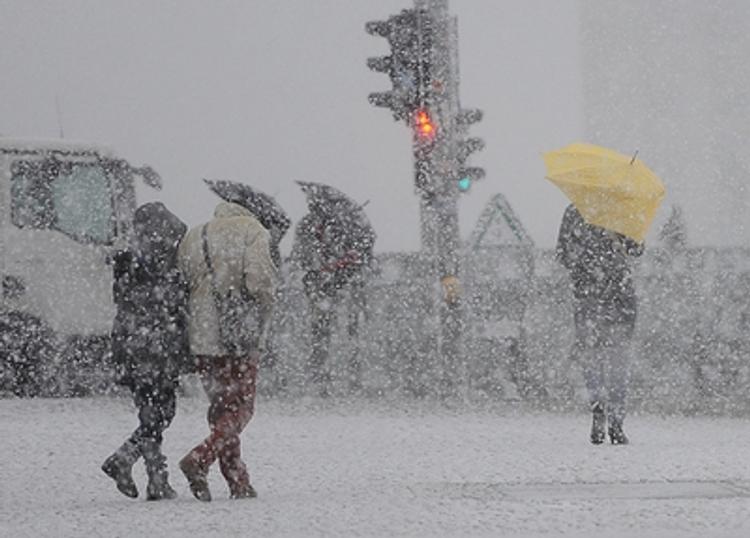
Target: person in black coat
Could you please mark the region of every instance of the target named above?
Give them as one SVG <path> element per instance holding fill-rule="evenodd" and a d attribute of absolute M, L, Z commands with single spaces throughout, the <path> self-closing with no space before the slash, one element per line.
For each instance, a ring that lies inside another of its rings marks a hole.
<path fill-rule="evenodd" d="M 557 260 L 569 271 L 574 297 L 574 315 L 576 338 L 574 350 L 582 365 L 593 414 L 591 442 L 598 445 L 604 441 L 606 427 L 612 444 L 627 444 L 628 440 L 623 430 L 629 370 L 629 343 L 634 330 L 637 314 L 637 299 L 631 273 L 632 258 L 642 255 L 644 246 L 625 236 L 587 223 L 575 207 L 571 204 L 565 212 L 560 229 L 556 252 Z"/>
<path fill-rule="evenodd" d="M 160 202 L 144 204 L 136 210 L 134 220 L 135 246 L 114 255 L 114 299 L 117 310 L 112 331 L 112 351 L 119 384 L 127 386 L 132 392 L 140 424 L 123 445 L 104 462 L 101 469 L 115 481 L 119 491 L 130 497 L 138 497 L 138 491 L 132 477 L 132 465 L 143 455 L 148 476 L 147 499 L 175 498 L 176 494 L 169 484 L 165 458 L 161 452 L 162 434 L 175 415 L 175 392 L 180 371 L 189 358 L 187 331 L 187 286 L 177 266 L 177 246 L 188 228 Z"/>
<path fill-rule="evenodd" d="M 349 390 L 356 393 L 361 387 L 361 368 L 358 345 L 360 315 L 365 311 L 365 272 L 373 260 L 374 232 L 368 223 L 348 215 L 337 215 L 331 208 L 309 201 L 310 211 L 298 223 L 295 229 L 295 242 L 292 248 L 291 261 L 305 272 L 302 280 L 310 311 L 312 351 L 307 366 L 311 379 L 318 387 L 319 395 L 326 397 L 330 394 L 332 378 L 329 356 L 332 334 L 331 328 L 337 308 L 346 292 L 350 293 L 353 308 L 348 313 L 347 333 L 353 344 L 353 350 L 348 361 L 348 370 L 345 377 L 349 379 Z"/>

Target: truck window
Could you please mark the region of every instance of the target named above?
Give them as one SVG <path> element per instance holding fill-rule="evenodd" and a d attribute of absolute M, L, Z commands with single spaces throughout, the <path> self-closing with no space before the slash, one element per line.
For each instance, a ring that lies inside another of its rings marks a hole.
<path fill-rule="evenodd" d="M 112 242 L 114 235 L 114 214 L 109 178 L 101 166 L 95 163 L 73 163 L 54 161 L 16 163 L 13 168 L 11 191 L 12 202 L 11 213 L 13 223 L 20 228 L 55 229 L 81 242 L 104 244 Z"/>

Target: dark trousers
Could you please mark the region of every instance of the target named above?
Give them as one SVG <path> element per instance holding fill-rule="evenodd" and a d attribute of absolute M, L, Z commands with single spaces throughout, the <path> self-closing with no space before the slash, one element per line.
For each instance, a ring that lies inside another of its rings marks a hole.
<path fill-rule="evenodd" d="M 203 356 L 197 357 L 198 372 L 210 403 L 207 417 L 210 430 L 210 435 L 187 455 L 206 470 L 218 459 L 221 471 L 232 493 L 240 492 L 250 483 L 247 468 L 241 457 L 241 448 L 240 435 L 253 416 L 258 368 L 258 355 L 254 354 L 250 357 L 219 357 Z"/>
<path fill-rule="evenodd" d="M 135 379 L 132 386 L 134 402 L 138 410 L 139 426 L 132 434 L 130 438 L 137 446 L 141 447 L 144 441 L 153 441 L 159 446 L 162 442 L 162 435 L 175 416 L 176 400 L 175 392 L 177 383 L 175 377 L 163 374 L 159 374 L 152 379 L 144 380 Z"/>
<path fill-rule="evenodd" d="M 626 414 L 626 403 L 630 378 L 631 356 L 631 339 L 635 323 L 634 319 L 623 319 L 611 316 L 606 310 L 589 305 L 584 302 L 578 302 L 575 314 L 576 334 L 575 353 L 582 370 L 587 389 L 589 393 L 591 405 L 600 404 L 605 408 L 609 419 L 622 422 Z"/>
<path fill-rule="evenodd" d="M 311 323 L 311 354 L 307 364 L 311 380 L 319 385 L 323 395 L 327 394 L 332 377 L 329 359 L 332 334 L 332 324 L 337 313 L 338 305 L 347 298 L 341 296 L 345 291 L 332 288 L 324 292 L 308 293 Z M 347 318 L 347 334 L 352 347 L 351 353 L 348 359 L 346 376 L 352 389 L 359 387 L 361 383 L 361 364 L 359 354 L 359 329 L 360 317 L 364 310 L 364 292 L 361 282 L 353 282 L 348 284 L 348 290 L 351 302 Z"/>

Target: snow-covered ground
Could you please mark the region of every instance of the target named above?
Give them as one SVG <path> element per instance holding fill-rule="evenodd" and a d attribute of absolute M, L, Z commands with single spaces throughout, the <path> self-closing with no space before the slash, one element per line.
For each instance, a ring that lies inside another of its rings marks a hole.
<path fill-rule="evenodd" d="M 206 433 L 204 402 L 199 398 L 183 399 L 164 443 L 172 471 L 172 481 L 180 496 L 177 500 L 154 503 L 124 498 L 98 467 L 135 424 L 134 412 L 126 399 L 101 398 L 78 400 L 0 400 L 0 537 L 134 536 L 165 537 L 286 536 L 564 536 L 576 537 L 651 536 L 750 537 L 750 422 L 743 419 L 630 417 L 626 424 L 633 443 L 628 447 L 590 446 L 587 415 L 555 415 L 512 410 L 450 410 L 400 403 L 394 408 L 383 404 L 259 401 L 257 415 L 244 434 L 244 453 L 260 498 L 231 502 L 217 468 L 210 477 L 215 501 L 207 505 L 194 500 L 174 463 Z M 140 485 L 146 480 L 140 463 L 136 475 Z"/>

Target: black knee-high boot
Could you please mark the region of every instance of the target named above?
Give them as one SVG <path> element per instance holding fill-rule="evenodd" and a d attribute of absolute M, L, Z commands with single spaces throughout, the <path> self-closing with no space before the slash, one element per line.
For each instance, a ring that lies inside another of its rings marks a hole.
<path fill-rule="evenodd" d="M 144 460 L 148 477 L 147 494 L 147 500 L 173 499 L 178 495 L 168 482 L 168 475 L 166 462 L 166 458 L 161 451 L 161 444 L 155 440 L 151 439 L 142 439 L 139 444 Z"/>
<path fill-rule="evenodd" d="M 131 439 L 129 439 L 109 457 L 105 461 L 101 467 L 102 471 L 115 481 L 118 490 L 125 495 L 132 498 L 138 497 L 138 491 L 135 483 L 132 477 L 132 466 L 141 455 L 141 451 L 138 445 Z"/>

